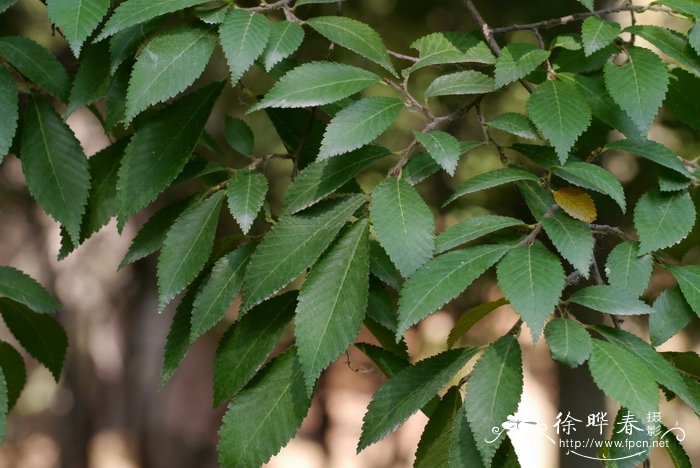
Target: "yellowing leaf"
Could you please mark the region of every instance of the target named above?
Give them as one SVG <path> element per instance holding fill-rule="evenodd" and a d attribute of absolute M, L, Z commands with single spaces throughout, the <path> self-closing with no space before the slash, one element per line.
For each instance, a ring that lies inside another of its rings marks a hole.
<path fill-rule="evenodd" d="M 570 216 L 576 219 L 589 223 L 593 222 L 597 216 L 597 210 L 593 200 L 588 194 L 574 187 L 566 187 L 552 192 L 555 200 L 559 207 Z"/>

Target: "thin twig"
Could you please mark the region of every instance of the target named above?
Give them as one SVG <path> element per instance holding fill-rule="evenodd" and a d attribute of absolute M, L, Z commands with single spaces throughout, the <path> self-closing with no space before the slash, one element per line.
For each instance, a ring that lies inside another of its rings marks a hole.
<path fill-rule="evenodd" d="M 604 281 L 601 275 L 595 255 L 594 254 L 592 261 L 592 267 L 594 275 L 595 280 L 597 285 L 603 285 Z M 609 314 L 614 325 L 616 329 L 620 330 L 622 329 L 621 325 L 622 321 L 614 314 Z"/>
<path fill-rule="evenodd" d="M 415 63 L 419 61 L 419 58 L 403 54 L 390 50 L 388 50 L 389 55 L 399 59 L 409 61 Z"/>
<path fill-rule="evenodd" d="M 480 100 L 478 100 L 475 106 L 476 110 L 485 140 L 491 144 L 496 148 L 500 160 L 503 165 L 508 165 L 508 159 L 505 154 L 502 147 L 495 141 L 487 127 L 484 114 L 481 109 Z"/>
<path fill-rule="evenodd" d="M 435 116 L 431 113 L 427 107 L 416 100 L 415 98 L 408 90 L 405 83 L 399 84 L 388 78 L 385 78 L 382 80 L 392 88 L 397 91 L 404 96 L 406 100 L 409 107 L 414 108 L 424 114 L 427 118 L 431 120 L 435 120 Z"/>
<path fill-rule="evenodd" d="M 671 13 L 671 10 L 665 7 L 654 6 L 628 5 L 622 5 L 624 6 L 612 7 L 590 12 L 583 12 L 527 24 L 518 25 L 514 25 L 503 27 L 490 29 L 490 33 L 495 36 L 516 31 L 524 30 L 545 29 L 565 25 L 572 22 L 580 21 L 592 16 L 598 16 L 621 12 L 630 11 L 637 13 L 641 13 L 647 11 L 654 11 L 667 13 Z M 470 0 L 463 1 L 471 3 Z"/>
<path fill-rule="evenodd" d="M 519 246 L 524 245 L 531 246 L 541 231 L 543 227 L 543 223 L 544 219 L 547 219 L 552 217 L 558 208 L 558 204 L 553 204 L 544 215 L 541 221 L 536 224 L 530 234 L 524 239 L 518 243 Z"/>
<path fill-rule="evenodd" d="M 274 10 L 281 9 L 290 4 L 292 0 L 281 0 L 276 2 L 259 6 L 257 7 L 246 8 L 247 11 L 254 12 L 262 12 Z"/>

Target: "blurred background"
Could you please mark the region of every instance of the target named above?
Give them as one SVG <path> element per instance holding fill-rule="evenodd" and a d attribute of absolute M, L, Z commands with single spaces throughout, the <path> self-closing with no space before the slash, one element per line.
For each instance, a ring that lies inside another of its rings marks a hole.
<path fill-rule="evenodd" d="M 28 359 L 28 384 L 9 418 L 6 440 L 0 451 L 0 468 L 132 468 L 143 467 L 194 468 L 215 467 L 217 431 L 225 407 L 212 408 L 212 371 L 214 351 L 227 324 L 218 327 L 195 343 L 174 379 L 159 392 L 163 346 L 174 308 L 157 313 L 154 257 L 117 271 L 118 265 L 136 231 L 160 203 L 135 217 L 120 236 L 112 222 L 63 261 L 56 260 L 60 245 L 59 227 L 29 198 L 18 159 L 10 155 L 0 167 L 0 264 L 16 266 L 34 277 L 56 295 L 65 308 L 59 315 L 69 335 L 70 345 L 62 379 L 56 384 L 47 370 Z M 426 418 L 418 413 L 392 435 L 356 456 L 355 451 L 365 408 L 384 378 L 360 352 L 353 348 L 322 376 L 312 408 L 296 438 L 268 463 L 271 468 L 304 467 L 410 467 Z M 520 418 L 552 425 L 559 410 L 581 416 L 604 410 L 613 420 L 617 408 L 594 387 L 585 366 L 572 371 L 553 362 L 542 340 L 534 347 L 527 328 L 519 335 L 524 351 L 525 391 L 519 412 Z M 411 42 L 428 32 L 476 29 L 459 0 L 347 0 L 341 12 L 376 27 L 391 50 L 411 55 Z M 462 179 L 501 166 L 493 149 L 485 147 L 462 159 L 455 179 L 440 172 L 417 186 L 434 210 L 439 231 L 472 215 L 494 213 L 531 219 L 517 191 L 511 186 L 465 197 L 445 210 L 438 209 Z M 492 275 L 486 274 L 453 303 L 408 332 L 407 341 L 415 361 L 443 350 L 446 337 L 459 314 L 478 303 L 502 298 Z M 72 73 L 78 65 L 61 36 L 52 32 L 44 4 L 38 0 L 21 0 L 0 18 L 0 35 L 24 34 L 52 50 Z M 477 5 L 493 27 L 561 16 L 584 9 L 574 0 L 476 0 Z M 567 456 L 543 437 L 513 433 L 512 440 L 523 466 L 544 468 L 600 466 Z M 624 183 L 630 207 L 653 181 L 653 169 L 625 154 L 606 154 L 602 163 Z M 700 134 L 683 129 L 670 115 L 661 114 L 650 135 L 689 159 L 700 154 Z M 676 400 L 662 404 L 663 423 L 682 426 L 688 435 L 683 444 L 695 463 L 700 467 L 700 421 Z M 88 111 L 77 111 L 67 119 L 89 157 L 110 143 L 96 119 Z M 517 319 L 512 309 L 502 306 L 471 330 L 462 343 L 484 344 L 507 332 Z M 487 119 L 505 111 L 522 111 L 528 95 L 517 84 L 482 103 Z M 246 94 L 229 90 L 208 124 L 208 131 L 223 144 L 222 115 L 243 116 Z M 280 142 L 263 112 L 245 117 L 256 132 L 256 155 L 280 151 Z M 410 131 L 423 125 L 422 117 L 406 112 L 381 142 L 398 152 L 411 140 Z M 291 172 L 289 162 L 274 159 L 263 168 L 274 190 L 270 197 L 273 211 L 278 208 Z M 698 321 L 659 350 L 700 351 L 700 331 Z M 700 262 L 698 225 L 688 241 L 670 251 L 678 260 Z M 472 113 L 448 129 L 462 139 L 482 139 L 481 129 Z M 624 218 L 611 203 L 601 200 L 599 222 L 631 228 L 631 215 Z M 640 23 L 655 23 L 685 31 L 690 24 L 664 15 L 649 13 L 637 16 Z M 305 59 L 322 58 L 326 47 L 318 36 L 309 32 L 300 56 Z M 222 52 L 217 51 L 200 82 L 223 78 L 228 73 Z M 669 275 L 657 271 L 644 297 L 651 300 L 674 281 Z M 263 94 L 271 81 L 255 70 L 242 81 L 252 93 Z M 385 174 L 390 162 L 379 164 L 358 180 L 368 192 Z M 424 69 L 411 79 L 411 89 L 421 91 L 435 76 L 436 70 Z M 334 4 L 300 8 L 299 17 L 334 13 Z M 459 106 L 459 99 L 429 103 L 434 114 L 445 114 Z M 245 162 L 235 154 L 206 154 L 209 158 L 240 168 Z M 624 328 L 647 338 L 644 319 L 625 320 Z M 555 33 L 578 32 L 580 22 L 543 32 L 546 43 Z M 524 32 L 499 38 L 502 44 L 512 40 L 535 42 L 531 33 Z M 336 58 L 347 63 L 360 62 L 357 56 L 335 49 Z M 596 254 L 603 260 L 614 243 L 607 239 L 600 243 Z M 665 454 L 654 452 L 654 466 L 670 466 Z M 494 137 L 505 146 L 513 141 L 507 134 L 495 132 Z M 628 13 L 613 18 L 629 25 Z M 365 329 L 358 340 L 374 341 Z M 598 8 L 622 3 L 597 1 Z M 237 304 L 233 305 L 228 322 L 235 320 Z M 13 340 L 3 327 L 0 339 Z M 165 198 L 179 198 L 183 194 L 175 192 Z M 236 230 L 225 222 L 221 230 Z"/>

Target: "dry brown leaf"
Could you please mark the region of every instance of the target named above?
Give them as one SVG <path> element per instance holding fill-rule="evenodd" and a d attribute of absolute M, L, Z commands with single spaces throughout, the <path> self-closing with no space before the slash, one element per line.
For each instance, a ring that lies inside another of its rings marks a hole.
<path fill-rule="evenodd" d="M 573 187 L 565 187 L 553 192 L 554 199 L 561 209 L 573 218 L 589 223 L 593 222 L 597 216 L 597 210 L 593 200 L 589 194 Z"/>

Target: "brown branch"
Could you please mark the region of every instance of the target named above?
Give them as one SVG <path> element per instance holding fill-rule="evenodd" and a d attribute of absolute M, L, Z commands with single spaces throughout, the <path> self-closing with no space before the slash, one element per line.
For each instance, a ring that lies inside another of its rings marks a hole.
<path fill-rule="evenodd" d="M 388 50 L 389 55 L 399 59 L 409 61 L 415 63 L 419 61 L 419 58 L 403 54 L 390 50 Z"/>
<path fill-rule="evenodd" d="M 247 11 L 254 12 L 262 12 L 280 9 L 282 9 L 290 4 L 292 0 L 281 0 L 276 2 L 268 4 L 250 8 L 246 8 Z"/>
<path fill-rule="evenodd" d="M 647 11 L 655 11 L 667 13 L 672 13 L 667 7 L 632 5 L 622 5 L 624 6 L 612 7 L 590 12 L 583 12 L 527 24 L 506 26 L 507 27 L 494 28 L 489 30 L 490 34 L 497 35 L 523 30 L 545 29 L 565 25 L 572 22 L 580 21 L 592 16 L 599 16 L 608 14 L 628 11 L 636 13 L 641 13 Z M 466 2 L 472 3 L 470 0 L 463 0 Z"/>

